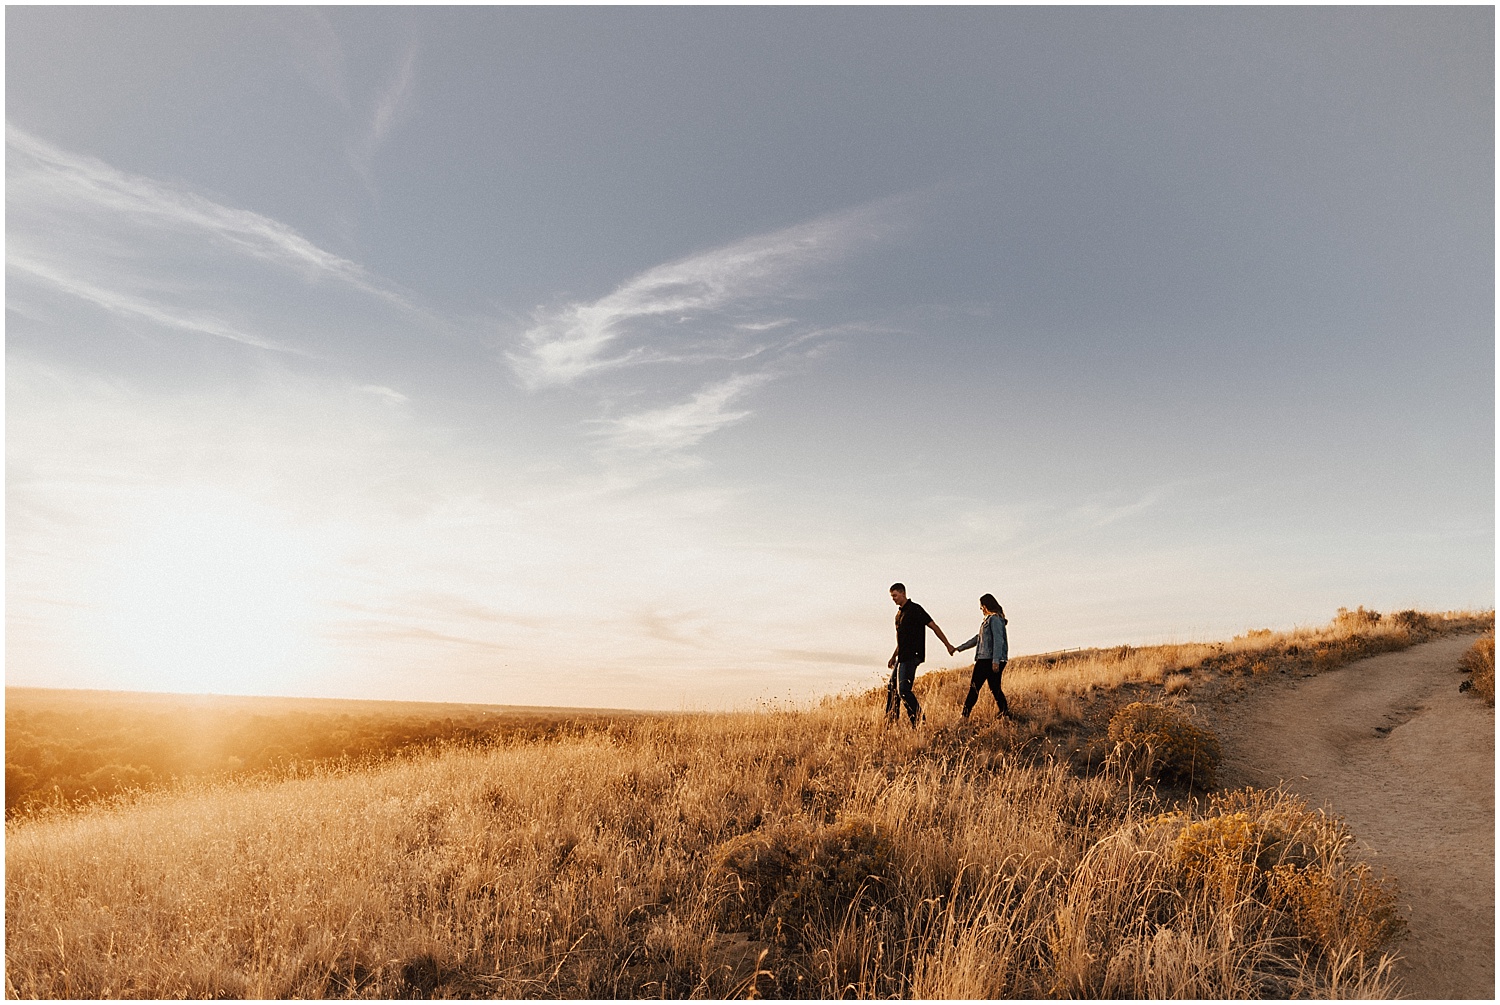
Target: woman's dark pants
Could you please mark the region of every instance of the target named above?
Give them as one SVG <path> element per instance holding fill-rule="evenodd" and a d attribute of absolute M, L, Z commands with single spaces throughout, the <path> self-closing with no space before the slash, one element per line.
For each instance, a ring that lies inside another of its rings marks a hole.
<path fill-rule="evenodd" d="M 1001 684 L 1002 672 L 1007 662 L 1003 660 L 992 666 L 992 661 L 988 659 L 977 659 L 973 669 L 970 687 L 962 708 L 962 715 L 967 718 L 978 699 L 982 689 L 987 683 L 997 703 L 999 714 L 1003 716 L 1008 715 L 1008 705 Z"/>
<path fill-rule="evenodd" d="M 899 662 L 893 670 L 891 679 L 887 687 L 887 699 L 886 712 L 888 720 L 895 722 L 899 717 L 903 703 L 911 720 L 912 727 L 916 727 L 922 715 L 922 708 L 912 692 L 917 663 Z"/>

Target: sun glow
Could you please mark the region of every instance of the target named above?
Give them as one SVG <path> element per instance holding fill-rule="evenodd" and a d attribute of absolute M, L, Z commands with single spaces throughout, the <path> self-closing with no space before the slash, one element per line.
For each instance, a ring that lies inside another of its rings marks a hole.
<path fill-rule="evenodd" d="M 98 664 L 115 666 L 133 688 L 164 691 L 273 694 L 295 692 L 318 656 L 321 603 L 318 588 L 327 549 L 317 535 L 294 526 L 276 512 L 221 492 L 175 492 L 165 497 L 155 494 L 118 535 L 119 546 L 98 565 L 80 637 Z"/>

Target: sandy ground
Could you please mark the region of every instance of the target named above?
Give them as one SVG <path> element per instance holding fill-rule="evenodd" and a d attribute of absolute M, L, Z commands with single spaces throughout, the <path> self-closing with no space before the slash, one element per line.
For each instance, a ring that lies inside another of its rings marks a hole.
<path fill-rule="evenodd" d="M 1258 680 L 1195 703 L 1212 718 L 1225 750 L 1223 781 L 1226 787 L 1286 785 L 1317 806 L 1326 806 L 1348 820 L 1368 861 L 1396 876 L 1410 929 L 1397 970 L 1408 998 L 1494 998 L 1495 989 L 1495 875 L 1494 810 L 1495 711 L 1459 689 L 1458 659 L 1475 636 L 1442 639 L 1315 675 Z"/>

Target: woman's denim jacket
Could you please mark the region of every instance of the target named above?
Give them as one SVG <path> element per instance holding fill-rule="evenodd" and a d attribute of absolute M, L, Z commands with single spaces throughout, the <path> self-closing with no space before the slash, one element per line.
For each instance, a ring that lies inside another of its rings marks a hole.
<path fill-rule="evenodd" d="M 1006 631 L 1007 620 L 999 614 L 990 614 L 985 616 L 978 634 L 955 649 L 961 651 L 977 646 L 976 659 L 989 659 L 996 663 L 1008 660 L 1008 643 Z"/>

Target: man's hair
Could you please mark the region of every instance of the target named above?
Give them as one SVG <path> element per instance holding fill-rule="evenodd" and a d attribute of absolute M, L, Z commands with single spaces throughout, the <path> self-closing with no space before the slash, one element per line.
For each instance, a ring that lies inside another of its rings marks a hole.
<path fill-rule="evenodd" d="M 889 589 L 892 592 L 899 591 L 906 594 L 906 586 L 902 583 L 898 582 L 891 585 Z"/>

